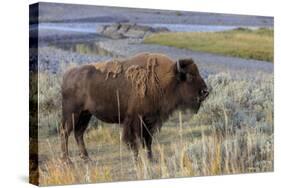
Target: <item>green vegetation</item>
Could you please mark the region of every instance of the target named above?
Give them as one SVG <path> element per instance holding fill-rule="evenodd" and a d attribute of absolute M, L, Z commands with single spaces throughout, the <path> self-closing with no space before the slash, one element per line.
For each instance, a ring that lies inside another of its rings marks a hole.
<path fill-rule="evenodd" d="M 243 28 L 239 28 L 230 31 L 218 32 L 175 32 L 159 33 L 150 35 L 145 38 L 144 43 L 165 45 L 180 48 L 206 52 L 215 53 L 237 57 L 245 58 L 250 59 L 254 59 L 268 61 L 273 61 L 273 30 L 271 29 L 262 28 L 255 30 L 247 29 Z"/>

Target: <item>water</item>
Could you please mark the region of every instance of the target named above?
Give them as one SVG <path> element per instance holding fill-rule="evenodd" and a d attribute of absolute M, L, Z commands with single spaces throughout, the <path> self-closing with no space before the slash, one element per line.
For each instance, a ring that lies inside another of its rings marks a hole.
<path fill-rule="evenodd" d="M 72 32 L 87 33 L 97 33 L 97 28 L 100 26 L 108 24 L 109 23 L 40 23 L 39 26 L 39 30 L 49 30 L 66 31 Z"/>
<path fill-rule="evenodd" d="M 94 22 L 96 23 L 40 23 L 39 26 L 39 30 L 49 30 L 66 31 L 70 32 L 89 33 L 97 33 L 98 26 L 99 27 L 103 25 L 109 25 L 114 23 L 100 23 Z M 170 31 L 179 32 L 214 32 L 231 30 L 239 27 L 241 26 L 232 26 L 212 25 L 203 25 L 183 24 L 138 24 L 141 25 L 145 25 L 155 27 L 165 27 L 169 29 Z M 258 27 L 248 27 L 247 28 L 255 29 Z M 36 28 L 35 26 L 31 26 L 31 30 Z"/>

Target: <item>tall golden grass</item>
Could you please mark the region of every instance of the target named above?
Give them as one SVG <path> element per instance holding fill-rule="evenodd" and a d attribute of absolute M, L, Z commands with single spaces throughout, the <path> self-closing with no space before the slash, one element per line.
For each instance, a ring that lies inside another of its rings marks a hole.
<path fill-rule="evenodd" d="M 273 171 L 273 149 L 271 144 L 272 138 L 268 138 L 262 134 L 250 133 L 243 139 L 244 145 L 241 147 L 236 134 L 223 136 L 215 132 L 210 133 L 202 128 L 202 135 L 195 139 L 182 141 L 180 139 L 166 143 L 162 143 L 158 140 L 154 145 L 153 149 L 155 153 L 155 162 L 151 162 L 147 159 L 145 150 L 141 150 L 139 160 L 135 161 L 133 156 L 133 152 L 125 149 L 122 150 L 122 156 L 119 152 L 119 148 L 112 149 L 119 144 L 112 145 L 107 151 L 97 151 L 90 156 L 94 159 L 92 164 L 84 164 L 79 158 L 72 156 L 74 160 L 74 166 L 69 166 L 62 163 L 57 156 L 51 156 L 47 161 L 43 162 L 39 169 L 40 177 L 40 184 L 45 185 L 65 184 L 86 183 L 132 180 L 140 180 L 158 178 L 169 178 L 180 177 L 203 176 L 243 173 Z M 265 143 L 260 144 L 258 143 L 265 138 Z M 162 132 L 170 132 L 167 129 Z M 118 129 L 114 134 L 118 135 Z M 121 166 L 120 159 L 124 166 Z M 58 147 L 54 145 L 51 147 Z"/>

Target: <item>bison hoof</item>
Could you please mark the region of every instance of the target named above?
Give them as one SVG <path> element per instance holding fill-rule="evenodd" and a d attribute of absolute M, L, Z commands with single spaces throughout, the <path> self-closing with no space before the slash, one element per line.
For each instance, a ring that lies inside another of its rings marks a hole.
<path fill-rule="evenodd" d="M 69 166 L 73 166 L 73 163 L 69 157 L 62 157 L 61 159 L 63 163 L 64 164 Z"/>
<path fill-rule="evenodd" d="M 149 161 L 152 163 L 158 163 L 160 161 L 158 159 L 154 158 L 149 158 Z"/>
<path fill-rule="evenodd" d="M 158 160 L 152 156 L 148 156 L 148 160 L 152 163 L 158 163 Z"/>
<path fill-rule="evenodd" d="M 91 163 L 93 162 L 89 156 L 84 155 L 80 155 L 80 158 L 86 163 L 92 164 Z"/>

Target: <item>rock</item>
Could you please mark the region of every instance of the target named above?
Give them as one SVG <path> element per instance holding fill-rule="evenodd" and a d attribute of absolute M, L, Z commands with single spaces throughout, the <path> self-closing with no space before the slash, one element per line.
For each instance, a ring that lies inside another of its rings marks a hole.
<path fill-rule="evenodd" d="M 97 32 L 103 35 L 113 39 L 132 38 L 142 38 L 152 33 L 161 32 L 166 32 L 170 31 L 166 28 L 162 27 L 156 27 L 156 28 L 149 26 L 143 25 L 139 25 L 127 23 L 116 23 L 116 24 L 100 26 L 101 27 L 97 28 Z"/>
<path fill-rule="evenodd" d="M 118 32 L 118 31 L 120 27 L 118 24 L 115 24 L 111 26 L 105 26 L 105 28 L 101 33 L 104 35 L 114 39 L 119 39 L 124 38 L 121 32 Z"/>

